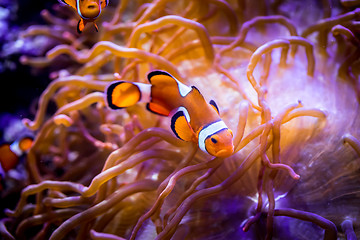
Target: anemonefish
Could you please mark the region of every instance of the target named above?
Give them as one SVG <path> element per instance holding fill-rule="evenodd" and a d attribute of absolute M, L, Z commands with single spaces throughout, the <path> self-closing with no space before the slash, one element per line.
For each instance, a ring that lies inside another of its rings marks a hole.
<path fill-rule="evenodd" d="M 190 87 L 182 83 L 168 73 L 163 71 L 153 71 L 148 74 L 149 84 L 120 81 L 113 82 L 107 88 L 106 93 L 108 106 L 113 109 L 119 109 L 128 107 L 140 102 L 147 102 L 147 109 L 152 112 L 164 116 L 171 116 L 171 129 L 177 137 L 185 141 L 190 141 L 197 142 L 200 149 L 207 153 L 217 157 L 228 157 L 234 152 L 233 141 L 233 134 L 220 117 L 219 109 L 213 99 L 208 104 L 198 89 L 194 86 Z"/>
<path fill-rule="evenodd" d="M 30 149 L 33 143 L 33 138 L 31 137 L 26 136 L 21 138 L 10 144 L 11 143 L 4 143 L 0 145 L 0 179 L 3 180 L 5 176 L 6 173 L 12 169 L 16 168 L 19 162 L 21 157 Z M 4 188 L 3 187 L 0 183 L 0 189 Z"/>
<path fill-rule="evenodd" d="M 110 0 L 59 0 L 59 2 L 63 3 L 72 7 L 75 9 L 81 18 L 78 23 L 77 28 L 78 33 L 81 33 L 88 22 L 93 22 L 94 25 L 96 29 L 96 31 L 98 31 L 98 27 L 94 21 L 98 18 L 101 13 L 102 9 L 103 9 L 108 5 L 109 1 Z"/>

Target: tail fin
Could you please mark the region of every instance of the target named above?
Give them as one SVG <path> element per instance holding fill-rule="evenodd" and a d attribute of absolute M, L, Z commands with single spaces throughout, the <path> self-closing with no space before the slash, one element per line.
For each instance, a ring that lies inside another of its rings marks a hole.
<path fill-rule="evenodd" d="M 10 144 L 2 144 L 0 147 L 0 168 L 1 168 L 6 172 L 7 172 L 11 169 L 12 169 L 18 164 L 19 160 L 19 156 L 11 150 Z M 1 170 L 0 173 L 1 175 Z"/>
<path fill-rule="evenodd" d="M 108 87 L 106 92 L 107 94 L 107 98 L 108 106 L 113 109 L 119 109 L 129 107 L 139 102 L 149 102 L 150 100 L 151 84 L 136 83 L 123 81 L 118 81 L 113 83 Z"/>

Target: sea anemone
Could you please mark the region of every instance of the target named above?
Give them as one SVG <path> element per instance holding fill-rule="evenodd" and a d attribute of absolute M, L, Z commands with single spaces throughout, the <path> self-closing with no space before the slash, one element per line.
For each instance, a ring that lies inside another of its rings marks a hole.
<path fill-rule="evenodd" d="M 334 3 L 330 1 L 250 1 L 200 0 L 172 1 L 168 0 L 140 1 L 123 0 L 119 4 L 112 0 L 98 21 L 99 33 L 87 26 L 81 35 L 76 34 L 77 12 L 57 4 L 52 13 L 46 10 L 41 15 L 48 21 L 47 25 L 29 27 L 22 35 L 27 38 L 44 35 L 59 43 L 40 58 L 21 57 L 21 62 L 36 68 L 51 66 L 50 83 L 40 97 L 34 120 L 24 119 L 23 123 L 36 134 L 34 144 L 27 154 L 26 165 L 29 185 L 22 189 L 16 208 L 5 210 L 6 217 L 1 220 L 0 231 L 5 239 L 240 239 L 355 239 L 360 236 L 360 141 L 359 101 L 360 97 L 359 68 L 359 33 L 358 22 L 360 16 L 359 1 L 349 0 Z M 207 100 L 215 99 L 219 105 L 221 117 L 234 132 L 235 153 L 227 158 L 215 158 L 200 151 L 197 144 L 180 141 L 170 132 L 169 119 L 152 114 L 142 104 L 115 111 L 106 106 L 104 90 L 114 79 L 145 83 L 147 73 L 154 69 L 165 70 L 187 85 L 196 85 Z M 55 102 L 56 110 L 52 112 L 48 105 Z"/>

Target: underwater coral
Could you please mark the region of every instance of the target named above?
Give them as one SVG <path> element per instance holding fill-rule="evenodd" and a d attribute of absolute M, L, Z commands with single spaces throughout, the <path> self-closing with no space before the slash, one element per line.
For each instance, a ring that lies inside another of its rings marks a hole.
<path fill-rule="evenodd" d="M 15 122 L 33 134 L 34 142 L 17 168 L 3 175 L 2 199 L 8 203 L 0 221 L 0 234 L 5 239 L 237 239 L 356 239 L 360 237 L 360 84 L 359 80 L 360 34 L 360 0 L 311 1 L 287 0 L 187 0 L 181 1 L 161 0 L 111 1 L 96 20 L 98 31 L 89 23 L 80 34 L 76 31 L 80 15 L 68 6 L 54 1 L 52 7 L 39 13 L 46 23 L 29 25 L 19 36 L 23 41 L 34 42 L 38 39 L 47 39 L 46 51 L 34 55 L 24 51 L 19 61 L 34 70 L 33 74 L 47 72 L 48 86 L 28 107 L 36 108 L 35 115 Z M 166 71 L 183 83 L 198 88 L 207 102 L 215 99 L 220 111 L 220 116 L 233 133 L 234 153 L 226 158 L 214 157 L 199 150 L 198 143 L 179 140 L 170 130 L 171 119 L 148 112 L 145 102 L 117 110 L 110 109 L 106 100 L 106 88 L 114 81 L 122 80 L 139 83 L 148 83 L 147 74 L 154 70 Z M 16 125 L 8 124 L 7 133 Z"/>

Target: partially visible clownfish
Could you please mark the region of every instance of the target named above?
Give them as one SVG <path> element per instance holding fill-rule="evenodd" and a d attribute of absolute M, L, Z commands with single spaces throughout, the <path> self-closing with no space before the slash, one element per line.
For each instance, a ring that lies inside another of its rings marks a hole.
<path fill-rule="evenodd" d="M 81 33 L 88 22 L 93 22 L 94 26 L 95 26 L 96 31 L 98 31 L 98 27 L 94 21 L 98 18 L 101 13 L 102 10 L 108 5 L 109 1 L 110 0 L 59 0 L 60 3 L 63 3 L 72 7 L 75 9 L 81 18 L 78 23 L 77 28 L 78 33 Z"/>
<path fill-rule="evenodd" d="M 0 145 L 0 177 L 1 181 L 5 178 L 5 174 L 12 169 L 15 169 L 16 167 L 19 163 L 20 159 L 31 147 L 33 143 L 33 138 L 31 137 L 26 136 L 19 139 L 10 144 L 11 143 L 4 143 Z M 4 189 L 2 184 L 0 184 L 0 185 L 0 190 Z"/>
<path fill-rule="evenodd" d="M 227 157 L 233 154 L 234 149 L 233 142 L 233 133 L 220 118 L 219 109 L 214 100 L 211 100 L 208 104 L 198 89 L 194 86 L 189 87 L 180 82 L 167 72 L 161 71 L 153 71 L 148 74 L 149 84 L 129 82 L 125 81 L 116 81 L 109 85 L 106 91 L 108 106 L 113 109 L 119 109 L 128 107 L 140 102 L 147 102 L 147 109 L 152 112 L 164 116 L 171 116 L 171 129 L 177 137 L 185 141 L 190 141 L 197 142 L 200 149 L 205 152 L 217 157 Z"/>

